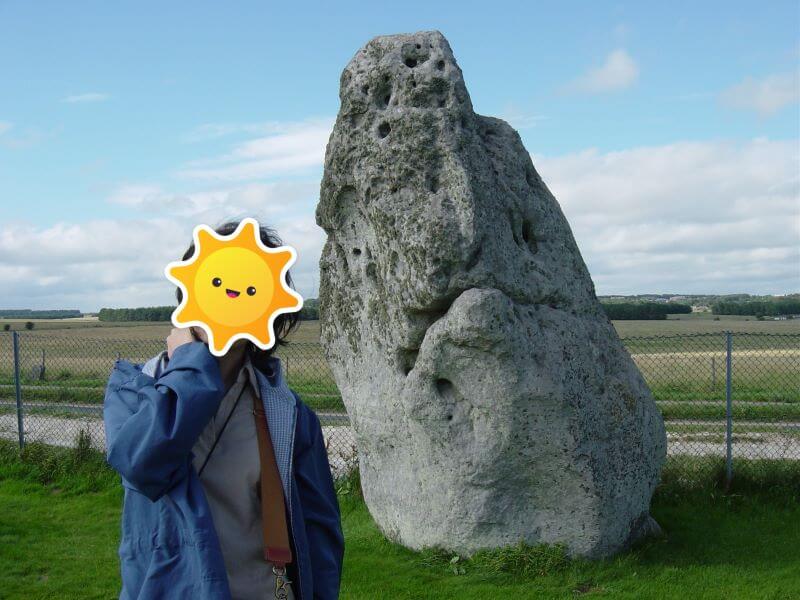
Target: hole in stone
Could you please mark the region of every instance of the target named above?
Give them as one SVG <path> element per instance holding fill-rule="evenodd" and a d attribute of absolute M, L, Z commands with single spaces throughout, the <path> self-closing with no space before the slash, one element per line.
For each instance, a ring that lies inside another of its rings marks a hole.
<path fill-rule="evenodd" d="M 534 254 L 538 252 L 538 244 L 534 232 L 533 224 L 529 221 L 525 220 L 522 226 L 522 237 L 524 242 L 529 250 Z"/>
<path fill-rule="evenodd" d="M 436 64 L 436 68 L 439 70 L 444 70 L 445 64 L 444 60 L 438 60 Z"/>
<path fill-rule="evenodd" d="M 444 99 L 439 99 L 438 102 L 438 106 L 440 107 L 444 107 L 446 104 L 446 100 Z"/>
<path fill-rule="evenodd" d="M 384 109 L 389 105 L 392 95 L 392 87 L 390 83 L 385 81 L 376 85 L 372 93 L 372 96 L 374 105 L 380 109 Z"/>
<path fill-rule="evenodd" d="M 447 415 L 447 420 L 450 421 L 452 421 L 453 417 L 452 413 Z"/>
<path fill-rule="evenodd" d="M 362 93 L 367 94 L 369 90 L 369 86 L 367 85 L 363 85 L 361 89 Z"/>
<path fill-rule="evenodd" d="M 409 43 L 403 45 L 401 48 L 401 56 L 404 64 L 410 68 L 413 68 L 427 61 L 429 57 L 429 52 L 426 50 L 422 50 L 422 44 L 415 44 Z"/>
<path fill-rule="evenodd" d="M 441 397 L 446 398 L 452 398 L 454 395 L 454 387 L 451 381 L 444 378 L 440 378 L 436 380 L 435 384 L 437 392 Z"/>
<path fill-rule="evenodd" d="M 416 88 L 417 87 L 417 83 L 416 81 L 412 79 L 411 82 L 412 88 Z"/>
<path fill-rule="evenodd" d="M 428 188 L 431 193 L 436 193 L 439 188 L 439 183 L 438 179 L 435 175 L 431 175 L 428 179 Z"/>
<path fill-rule="evenodd" d="M 377 268 L 374 262 L 372 262 L 367 265 L 366 272 L 367 277 L 374 282 L 377 278 Z"/>
<path fill-rule="evenodd" d="M 400 365 L 401 372 L 406 376 L 413 370 L 419 353 L 419 348 L 400 348 L 398 352 L 398 361 Z"/>
<path fill-rule="evenodd" d="M 353 248 L 352 251 L 353 255 L 358 256 L 362 255 L 361 254 L 361 249 L 359 248 Z"/>
<path fill-rule="evenodd" d="M 391 129 L 390 125 L 386 122 L 382 122 L 379 126 L 378 129 L 378 133 L 380 138 L 385 138 L 390 133 Z"/>

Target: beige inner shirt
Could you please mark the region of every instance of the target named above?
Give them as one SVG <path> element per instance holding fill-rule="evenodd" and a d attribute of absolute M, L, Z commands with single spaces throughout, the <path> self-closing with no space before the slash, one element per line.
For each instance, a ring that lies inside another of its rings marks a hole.
<path fill-rule="evenodd" d="M 233 600 L 262 600 L 274 598 L 275 583 L 270 563 L 264 560 L 260 491 L 260 458 L 253 412 L 253 396 L 260 397 L 258 381 L 248 356 L 245 360 L 236 380 L 224 397 L 218 409 L 192 448 L 194 467 L 198 472 L 241 392 L 241 397 L 200 478 L 209 503 L 214 523 L 220 542 Z M 295 600 L 291 589 L 287 598 Z"/>

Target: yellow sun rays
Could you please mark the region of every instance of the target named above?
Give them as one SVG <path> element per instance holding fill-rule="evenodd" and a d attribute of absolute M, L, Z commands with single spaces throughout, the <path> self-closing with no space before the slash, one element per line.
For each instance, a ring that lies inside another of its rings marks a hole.
<path fill-rule="evenodd" d="M 242 220 L 231 235 L 221 236 L 206 225 L 197 225 L 194 230 L 195 252 L 189 260 L 169 263 L 165 269 L 165 276 L 182 290 L 182 301 L 172 314 L 172 323 L 177 327 L 199 326 L 208 334 L 210 352 L 216 356 L 223 356 L 237 339 L 248 339 L 262 349 L 269 349 L 275 344 L 274 321 L 279 314 L 299 311 L 304 303 L 302 297 L 285 283 L 285 274 L 296 259 L 296 251 L 290 245 L 271 249 L 261 242 L 258 222 L 249 218 Z"/>

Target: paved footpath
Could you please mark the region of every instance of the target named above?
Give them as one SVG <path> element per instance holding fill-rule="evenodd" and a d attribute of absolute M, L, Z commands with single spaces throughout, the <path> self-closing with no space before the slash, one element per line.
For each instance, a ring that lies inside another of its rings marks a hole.
<path fill-rule="evenodd" d="M 752 421 L 740 422 L 734 421 L 733 456 L 739 458 L 767 458 L 800 460 L 800 437 L 796 434 L 800 424 L 794 422 L 771 423 Z M 83 429 L 90 432 L 93 446 L 104 452 L 105 440 L 102 418 L 94 405 L 91 412 L 70 417 L 26 413 L 24 423 L 26 440 L 61 446 L 74 446 L 79 431 Z M 726 456 L 726 448 L 722 434 L 724 430 L 724 421 L 688 421 L 670 421 L 666 424 L 709 425 L 709 431 L 668 432 L 668 455 Z M 354 433 L 345 414 L 318 412 L 333 474 L 337 477 L 356 464 L 357 456 Z M 0 413 L 0 438 L 18 440 L 17 421 L 15 412 Z M 775 427 L 779 431 L 759 431 L 747 432 L 740 429 L 749 425 L 763 427 Z"/>
<path fill-rule="evenodd" d="M 58 417 L 33 414 L 26 414 L 24 420 L 25 440 L 42 442 L 51 445 L 66 447 L 75 446 L 79 430 L 85 430 L 91 434 L 92 446 L 105 453 L 105 434 L 102 418 L 84 416 L 80 417 Z M 323 435 L 328 451 L 329 461 L 335 478 L 345 473 L 354 466 L 357 459 L 354 434 L 350 425 L 340 425 L 326 424 L 326 419 L 320 413 Z M 18 440 L 17 418 L 15 413 L 0 414 L 0 438 Z M 341 415 L 336 415 L 336 419 L 330 420 L 341 422 Z"/>

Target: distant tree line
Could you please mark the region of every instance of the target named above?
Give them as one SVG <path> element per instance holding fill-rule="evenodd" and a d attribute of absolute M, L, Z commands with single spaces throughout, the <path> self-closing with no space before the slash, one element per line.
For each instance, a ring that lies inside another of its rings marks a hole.
<path fill-rule="evenodd" d="M 726 301 L 720 301 L 712 304 L 711 309 L 713 314 L 722 315 L 739 315 L 772 316 L 795 314 L 800 314 L 800 299 L 787 298 L 769 301 L 746 301 L 742 302 Z"/>
<path fill-rule="evenodd" d="M 78 310 L 42 310 L 20 309 L 4 309 L 0 311 L 0 318 L 15 319 L 57 319 L 81 317 L 82 313 Z"/>
<path fill-rule="evenodd" d="M 300 312 L 299 317 L 300 320 L 318 320 L 319 316 L 319 302 L 317 298 L 310 298 L 305 300 L 304 298 L 303 307 Z"/>
<path fill-rule="evenodd" d="M 623 302 L 607 303 L 603 302 L 601 304 L 610 320 L 662 320 L 666 319 L 668 314 L 688 314 L 692 312 L 692 306 L 680 303 L 642 302 Z"/>
<path fill-rule="evenodd" d="M 119 322 L 142 321 L 171 321 L 171 315 L 175 308 L 174 306 L 159 306 L 155 307 L 127 308 L 102 308 L 98 314 L 99 321 L 114 321 Z M 315 320 L 319 318 L 318 301 L 315 297 L 311 299 L 304 299 L 304 303 L 299 315 L 300 320 Z"/>

